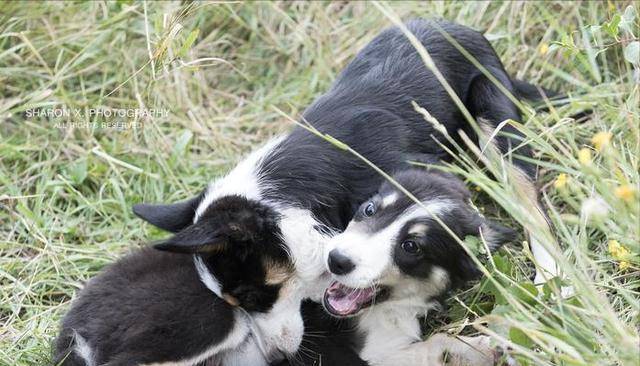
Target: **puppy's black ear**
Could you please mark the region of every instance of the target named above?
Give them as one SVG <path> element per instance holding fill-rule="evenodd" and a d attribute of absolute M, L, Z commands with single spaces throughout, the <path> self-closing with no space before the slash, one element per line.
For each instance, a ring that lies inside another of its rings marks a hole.
<path fill-rule="evenodd" d="M 491 252 L 493 252 L 500 248 L 503 245 L 514 240 L 515 240 L 517 234 L 515 230 L 497 223 L 490 220 L 483 219 L 480 229 L 482 233 L 482 236 L 487 243 Z"/>
<path fill-rule="evenodd" d="M 229 242 L 226 235 L 222 235 L 211 225 L 207 225 L 207 222 L 198 222 L 182 230 L 170 238 L 158 243 L 154 244 L 154 248 L 160 250 L 181 253 L 217 253 L 222 252 L 228 248 Z"/>
<path fill-rule="evenodd" d="M 205 193 L 203 193 L 191 199 L 173 204 L 137 204 L 133 206 L 133 212 L 139 217 L 157 227 L 164 230 L 175 233 L 185 228 L 193 223 L 195 212 Z"/>

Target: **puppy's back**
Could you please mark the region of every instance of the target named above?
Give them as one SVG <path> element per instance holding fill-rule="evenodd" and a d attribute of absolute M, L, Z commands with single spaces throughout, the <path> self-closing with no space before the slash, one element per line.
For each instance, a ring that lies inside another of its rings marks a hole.
<path fill-rule="evenodd" d="M 200 281 L 191 256 L 170 254 L 146 248 L 126 256 L 106 269 L 87 283 L 63 320 L 61 333 L 56 343 L 55 364 L 93 366 L 116 360 L 124 364 L 149 363 L 160 361 L 176 361 L 202 353 L 209 347 L 222 341 L 233 327 L 234 318 L 232 309 L 204 286 Z"/>

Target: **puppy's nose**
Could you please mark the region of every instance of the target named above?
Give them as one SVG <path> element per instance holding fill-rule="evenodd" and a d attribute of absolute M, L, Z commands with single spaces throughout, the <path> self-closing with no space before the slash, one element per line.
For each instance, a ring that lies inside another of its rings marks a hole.
<path fill-rule="evenodd" d="M 334 274 L 338 275 L 342 275 L 346 274 L 350 272 L 355 268 L 355 264 L 346 256 L 340 253 L 337 249 L 333 249 L 329 254 L 328 259 L 328 266 L 330 271 Z"/>

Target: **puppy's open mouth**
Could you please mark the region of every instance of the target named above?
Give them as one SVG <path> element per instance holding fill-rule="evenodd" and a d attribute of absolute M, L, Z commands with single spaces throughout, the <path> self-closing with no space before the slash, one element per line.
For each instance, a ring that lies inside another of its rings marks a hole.
<path fill-rule="evenodd" d="M 338 317 L 345 317 L 355 315 L 362 310 L 374 304 L 383 301 L 388 298 L 389 290 L 387 287 L 381 286 L 362 288 L 351 288 L 335 281 L 325 290 L 323 302 L 325 309 L 331 314 Z"/>

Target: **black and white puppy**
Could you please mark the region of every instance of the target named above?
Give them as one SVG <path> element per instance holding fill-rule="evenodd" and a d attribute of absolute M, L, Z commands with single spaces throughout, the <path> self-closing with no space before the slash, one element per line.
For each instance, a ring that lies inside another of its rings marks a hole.
<path fill-rule="evenodd" d="M 454 356 L 469 358 L 468 365 L 492 364 L 493 359 L 486 340 L 470 338 L 466 341 L 485 349 L 486 356 L 470 347 L 461 347 L 458 340 L 441 336 L 435 341 L 420 342 L 421 334 L 418 318 L 438 306 L 440 300 L 448 291 L 480 275 L 477 267 L 454 237 L 464 240 L 466 236 L 481 236 L 492 251 L 516 237 L 514 231 L 479 215 L 469 203 L 470 195 L 463 182 L 451 174 L 421 169 L 410 169 L 397 173 L 393 179 L 411 193 L 420 203 L 416 202 L 389 182 L 383 183 L 378 192 L 361 206 L 344 232 L 332 238 L 326 248 L 326 263 L 335 280 L 325 291 L 323 302 L 326 310 L 336 317 L 356 317 L 355 321 L 363 339 L 360 357 L 373 365 L 433 365 L 428 361 L 439 359 L 441 351 L 449 349 L 461 353 Z"/>
<path fill-rule="evenodd" d="M 213 182 L 200 196 L 179 203 L 154 205 L 144 204 L 133 207 L 137 215 L 158 227 L 177 232 L 189 226 L 213 206 L 230 197 L 240 196 L 266 210 L 272 210 L 280 216 L 277 228 L 302 280 L 320 285 L 310 298 L 321 303 L 325 285 L 322 280 L 325 273 L 324 246 L 330 238 L 329 232 L 343 230 L 351 219 L 356 208 L 376 191 L 383 178 L 367 164 L 349 152 L 339 149 L 299 126 L 284 136 L 273 140 L 252 153 L 225 176 Z M 454 138 L 461 129 L 471 136 L 476 136 L 460 110 L 399 28 L 395 27 L 384 31 L 369 43 L 343 71 L 329 90 L 304 111 L 302 118 L 322 133 L 327 134 L 349 146 L 384 171 L 393 172 L 405 166 L 408 159 L 435 162 L 447 158 L 446 141 L 435 141 L 440 132 L 411 106 L 414 102 L 429 112 Z M 427 49 L 440 72 L 474 118 L 484 121 L 483 127 L 491 132 L 504 120 L 522 120 L 518 108 L 502 91 L 442 35 L 441 29 L 445 31 L 473 56 L 507 90 L 516 95 L 531 94 L 532 86 L 510 78 L 492 47 L 481 33 L 460 25 L 443 21 L 416 20 L 407 23 L 407 27 Z M 533 182 L 535 173 L 530 147 L 522 143 L 522 133 L 507 123 L 492 141 L 501 154 L 510 155 L 504 159 L 506 165 L 514 164 L 522 189 L 534 206 L 538 204 Z M 540 267 L 537 279 L 552 276 L 556 273 L 555 262 L 533 237 L 530 245 Z M 540 208 L 531 214 L 544 221 L 544 212 Z M 215 220 L 226 220 L 224 215 Z"/>
<path fill-rule="evenodd" d="M 228 196 L 208 206 L 194 223 L 154 247 L 159 249 L 188 254 L 177 254 L 146 248 L 126 256 L 89 281 L 64 318 L 54 357 L 57 364 L 68 366 L 127 365 L 195 365 L 205 361 L 207 365 L 262 365 L 297 352 L 304 329 L 299 307 L 302 299 L 309 296 L 306 284 L 300 278 L 287 248 L 286 235 L 279 230 L 281 214 L 240 196 Z"/>

